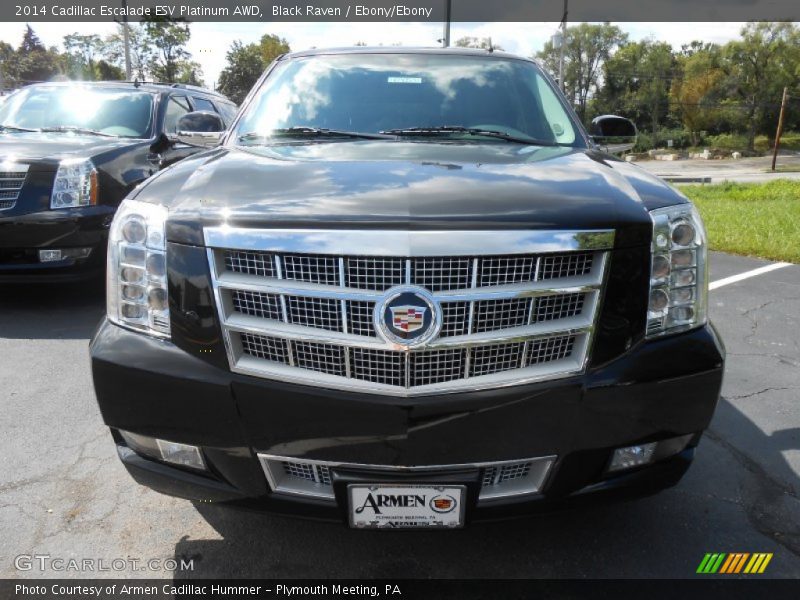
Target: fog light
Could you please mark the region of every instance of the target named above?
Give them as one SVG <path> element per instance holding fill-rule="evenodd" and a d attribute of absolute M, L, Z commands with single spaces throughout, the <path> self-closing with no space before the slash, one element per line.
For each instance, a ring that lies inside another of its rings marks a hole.
<path fill-rule="evenodd" d="M 654 442 L 646 444 L 616 449 L 613 454 L 611 463 L 608 469 L 610 472 L 628 469 L 647 464 L 652 462 L 653 456 L 657 443 Z"/>
<path fill-rule="evenodd" d="M 53 262 L 62 260 L 62 251 L 59 249 L 55 249 L 53 250 L 39 250 L 39 259 L 41 263 L 49 262 Z"/>
<path fill-rule="evenodd" d="M 157 439 L 156 441 L 163 461 L 174 464 L 199 469 L 205 469 L 205 465 L 199 448 L 195 446 Z"/>

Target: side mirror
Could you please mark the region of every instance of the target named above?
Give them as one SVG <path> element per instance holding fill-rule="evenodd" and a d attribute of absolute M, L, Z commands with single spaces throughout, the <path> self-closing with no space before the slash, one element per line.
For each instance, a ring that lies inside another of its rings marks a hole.
<path fill-rule="evenodd" d="M 631 149 L 636 145 L 638 134 L 635 124 L 631 120 L 618 116 L 610 115 L 599 116 L 592 120 L 590 130 L 590 134 L 595 143 L 602 147 L 606 151 L 612 153 L 619 153 L 627 151 Z"/>
<path fill-rule="evenodd" d="M 190 145 L 208 148 L 218 146 L 225 131 L 225 126 L 220 115 L 210 111 L 194 111 L 181 116 L 177 123 L 177 131 L 173 138 L 177 141 Z"/>

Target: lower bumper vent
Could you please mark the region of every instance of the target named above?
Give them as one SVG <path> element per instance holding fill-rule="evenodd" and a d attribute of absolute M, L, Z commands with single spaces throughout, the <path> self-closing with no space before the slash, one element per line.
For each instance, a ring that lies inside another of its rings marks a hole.
<path fill-rule="evenodd" d="M 384 471 L 388 474 L 413 473 L 429 475 L 433 473 L 446 474 L 451 471 L 462 471 L 472 468 L 481 472 L 480 504 L 504 498 L 532 495 L 540 493 L 556 457 L 543 457 L 516 461 L 416 467 L 404 467 L 384 465 L 372 465 L 300 460 L 292 458 L 260 454 L 259 458 L 273 492 L 304 497 L 310 497 L 335 501 L 332 483 L 332 472 L 339 468 L 351 471 L 361 471 L 373 473 Z M 376 482 L 380 482 L 380 477 L 376 475 Z"/>

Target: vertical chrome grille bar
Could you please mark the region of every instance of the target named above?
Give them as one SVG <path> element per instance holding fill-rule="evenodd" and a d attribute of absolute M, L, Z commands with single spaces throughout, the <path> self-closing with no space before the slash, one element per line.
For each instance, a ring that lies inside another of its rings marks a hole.
<path fill-rule="evenodd" d="M 287 305 L 285 295 L 280 293 L 279 298 L 281 308 L 283 323 L 289 323 Z M 293 349 L 291 340 L 285 340 L 288 360 L 290 367 L 295 365 Z M 282 263 L 281 258 L 278 254 L 274 255 L 276 274 L 278 279 L 283 279 Z"/>
<path fill-rule="evenodd" d="M 405 264 L 405 284 L 410 285 L 412 281 L 412 266 L 411 259 L 406 259 Z"/>
<path fill-rule="evenodd" d="M 340 305 L 342 325 L 342 330 L 345 334 L 349 333 L 347 302 L 345 299 L 340 300 Z M 346 287 L 345 266 L 345 261 L 344 257 L 339 257 L 338 261 L 339 279 L 339 284 L 342 288 Z M 345 374 L 347 378 L 351 378 L 350 350 L 346 348 L 343 350 L 344 360 Z"/>
<path fill-rule="evenodd" d="M 475 301 L 470 301 L 469 305 L 467 321 L 467 334 L 470 335 L 473 333 L 473 324 L 475 305 Z M 472 269 L 471 288 L 477 288 L 479 264 L 479 260 L 477 257 L 472 260 Z M 472 348 L 467 348 L 465 355 L 465 365 L 464 378 L 469 378 L 470 374 L 471 361 L 472 357 Z"/>

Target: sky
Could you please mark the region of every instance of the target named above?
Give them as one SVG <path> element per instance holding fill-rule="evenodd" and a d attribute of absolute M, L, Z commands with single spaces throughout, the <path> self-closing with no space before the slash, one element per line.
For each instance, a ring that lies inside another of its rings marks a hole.
<path fill-rule="evenodd" d="M 225 64 L 225 53 L 236 39 L 246 43 L 255 42 L 264 34 L 275 34 L 286 39 L 294 51 L 312 48 L 351 46 L 360 41 L 370 45 L 436 46 L 443 33 L 442 24 L 424 23 L 192 23 L 192 37 L 188 46 L 194 60 L 200 63 L 206 85 L 210 87 L 215 85 Z M 453 42 L 462 36 L 491 37 L 494 43 L 509 52 L 529 57 L 540 50 L 558 28 L 558 23 L 537 23 L 452 23 L 451 38 Z M 617 23 L 628 35 L 634 41 L 648 38 L 669 43 L 676 49 L 694 40 L 721 43 L 737 38 L 743 23 L 721 22 L 661 23 Z M 75 32 L 105 35 L 116 31 L 115 23 L 62 23 L 33 23 L 32 27 L 47 46 L 61 46 L 63 36 Z M 0 26 L 0 39 L 15 47 L 19 45 L 26 24 L 2 22 Z"/>

